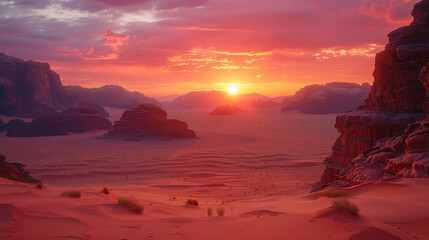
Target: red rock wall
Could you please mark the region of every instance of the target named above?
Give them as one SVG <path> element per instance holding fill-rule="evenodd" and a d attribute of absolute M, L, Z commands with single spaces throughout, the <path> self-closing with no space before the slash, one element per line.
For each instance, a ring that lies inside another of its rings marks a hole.
<path fill-rule="evenodd" d="M 60 79 L 59 75 L 50 69 L 50 65 L 46 63 L 36 62 L 31 60 L 25 61 L 24 60 L 8 56 L 0 53 L 0 77 L 3 79 L 2 82 L 7 81 L 9 85 L 12 84 L 15 88 L 16 98 L 28 100 L 39 103 L 54 109 L 62 109 L 69 105 L 69 100 Z M 0 103 L 0 105 L 4 105 L 4 102 L 10 102 L 12 99 L 3 99 Z M 0 83 L 0 85 L 6 85 L 6 83 Z"/>

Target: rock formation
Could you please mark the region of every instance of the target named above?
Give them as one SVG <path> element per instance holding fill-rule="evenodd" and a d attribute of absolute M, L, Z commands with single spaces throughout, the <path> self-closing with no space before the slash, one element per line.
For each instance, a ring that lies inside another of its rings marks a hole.
<path fill-rule="evenodd" d="M 234 105 L 224 105 L 214 108 L 209 114 L 209 115 L 214 116 L 231 115 L 240 112 L 241 110 L 238 106 Z"/>
<path fill-rule="evenodd" d="M 330 184 L 351 185 L 380 179 L 389 174 L 405 177 L 429 177 L 429 148 L 428 144 L 429 122 L 428 114 L 429 78 L 428 72 L 429 52 L 429 0 L 423 0 L 415 5 L 412 14 L 414 21 L 408 26 L 397 29 L 389 34 L 389 42 L 386 46 L 385 50 L 377 54 L 375 63 L 374 78 L 373 86 L 364 106 L 359 107 L 357 111 L 338 116 L 335 126 L 341 134 L 334 144 L 332 155 L 325 160 L 326 169 L 321 180 L 322 185 Z"/>
<path fill-rule="evenodd" d="M 112 128 L 112 124 L 105 118 L 99 115 L 97 110 L 90 108 L 72 108 L 66 111 L 47 116 L 37 117 L 30 123 L 17 119 L 9 121 L 6 135 L 10 137 L 27 137 L 48 136 L 65 135 L 70 132 L 79 133 L 94 130 L 108 130 Z"/>
<path fill-rule="evenodd" d="M 285 112 L 298 110 L 303 113 L 312 114 L 345 113 L 344 112 L 352 110 L 361 105 L 368 96 L 371 86 L 367 83 L 360 85 L 353 83 L 341 82 L 335 82 L 322 85 L 309 85 L 297 91 L 295 95 L 284 99 L 283 102 L 283 106 L 282 110 Z"/>
<path fill-rule="evenodd" d="M 2 155 L 0 155 L 0 177 L 5 178 L 16 181 L 28 183 L 34 183 L 41 182 L 32 178 L 24 169 L 25 165 L 18 163 L 10 163 L 6 162 L 6 157 Z"/>
<path fill-rule="evenodd" d="M 156 105 L 150 104 L 143 104 L 134 109 L 125 111 L 120 120 L 115 122 L 113 129 L 109 133 L 104 136 L 109 137 L 116 137 L 125 138 L 129 140 L 143 140 L 149 137 L 174 138 L 195 138 L 197 134 L 192 130 L 188 129 L 188 125 L 184 122 L 173 119 L 167 119 L 167 112 Z"/>
<path fill-rule="evenodd" d="M 23 117 L 31 117 L 45 115 L 54 112 L 52 109 L 65 109 L 69 104 L 69 100 L 59 78 L 58 74 L 51 70 L 49 64 L 30 60 L 26 61 L 22 59 L 11 57 L 0 52 L 0 114 Z"/>

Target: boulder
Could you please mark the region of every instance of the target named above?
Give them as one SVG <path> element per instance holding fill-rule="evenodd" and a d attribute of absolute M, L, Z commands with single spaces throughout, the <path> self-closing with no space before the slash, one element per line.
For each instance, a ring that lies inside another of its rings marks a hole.
<path fill-rule="evenodd" d="M 142 140 L 153 137 L 170 138 L 195 138 L 197 134 L 192 130 L 188 129 L 188 125 L 184 122 L 173 119 L 167 119 L 167 112 L 156 105 L 152 104 L 143 104 L 131 110 L 128 110 L 124 112 L 120 120 L 115 122 L 113 128 L 110 132 L 104 136 L 109 137 L 118 137 L 133 140 Z"/>

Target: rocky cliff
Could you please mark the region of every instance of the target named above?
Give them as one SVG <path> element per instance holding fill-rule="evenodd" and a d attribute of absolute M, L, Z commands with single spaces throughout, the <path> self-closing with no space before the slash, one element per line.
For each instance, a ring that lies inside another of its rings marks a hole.
<path fill-rule="evenodd" d="M 428 86 L 429 38 L 429 0 L 423 0 L 415 5 L 412 14 L 414 21 L 408 26 L 397 29 L 389 34 L 389 42 L 384 50 L 376 55 L 374 75 L 374 82 L 364 106 L 359 107 L 357 111 L 351 112 L 337 117 L 335 126 L 341 135 L 334 144 L 332 155 L 325 160 L 326 169 L 321 180 L 322 186 L 329 184 L 351 185 L 379 179 L 390 174 L 406 177 L 429 177 L 428 167 L 429 162 L 428 147 L 429 119 L 424 117 L 428 115 L 428 102 L 429 90 Z"/>
<path fill-rule="evenodd" d="M 194 131 L 189 129 L 187 123 L 174 119 L 167 119 L 167 112 L 156 105 L 150 104 L 143 104 L 134 109 L 125 111 L 120 120 L 115 122 L 113 129 L 109 133 L 104 136 L 109 137 L 115 137 L 124 138 L 130 140 L 142 140 L 155 137 L 168 138 L 195 138 L 196 136 Z"/>
<path fill-rule="evenodd" d="M 28 60 L 29 61 L 8 56 L 0 52 L 0 114 L 24 117 L 33 117 L 52 113 L 56 109 L 65 109 L 69 104 L 68 97 L 59 77 L 55 72 L 51 70 L 49 64 Z"/>

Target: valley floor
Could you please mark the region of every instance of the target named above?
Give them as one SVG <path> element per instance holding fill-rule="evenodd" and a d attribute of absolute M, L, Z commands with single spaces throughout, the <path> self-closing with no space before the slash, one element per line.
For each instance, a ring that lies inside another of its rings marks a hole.
<path fill-rule="evenodd" d="M 173 116 L 187 121 L 200 138 L 195 140 L 169 141 L 154 140 L 137 142 L 101 139 L 102 131 L 54 137 L 26 138 L 10 138 L 0 133 L 0 154 L 6 155 L 8 161 L 24 163 L 32 176 L 43 181 L 45 189 L 36 189 L 33 184 L 18 183 L 0 178 L 0 239 L 247 239 L 429 239 L 429 179 L 393 179 L 389 181 L 372 183 L 348 189 L 348 199 L 359 207 L 360 214 L 357 218 L 345 212 L 337 213 L 330 208 L 332 199 L 310 192 L 312 184 L 318 181 L 323 170 L 323 158 L 329 155 L 331 146 L 337 135 L 332 126 L 334 115 L 308 117 L 301 114 L 251 116 L 246 114 L 232 118 L 211 118 L 192 112 L 185 113 L 171 111 Z M 137 214 L 118 204 L 117 200 L 120 196 L 132 198 L 144 206 L 143 214 Z M 77 199 L 62 196 L 63 191 L 76 190 L 83 194 Z M 185 204 L 188 199 L 196 199 L 199 203 L 198 207 Z M 104 186 L 111 190 L 108 196 L 99 192 Z M 217 216 L 217 208 L 222 208 L 226 211 L 223 217 Z M 213 217 L 207 217 L 207 208 L 213 208 Z"/>

